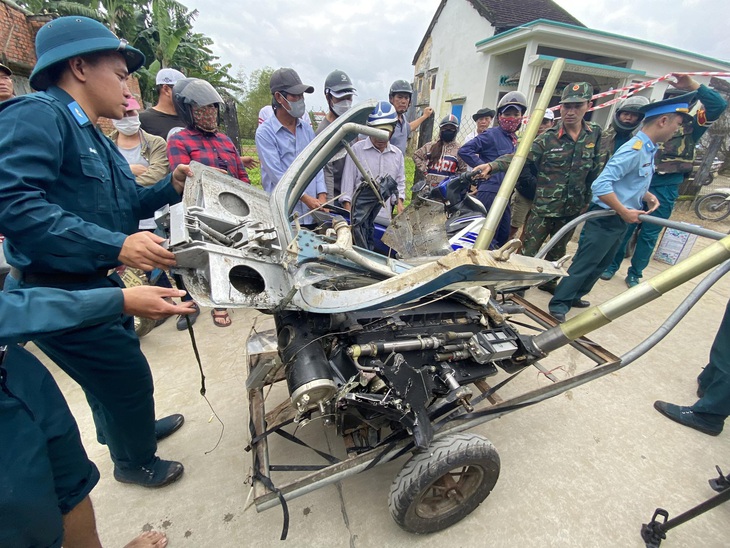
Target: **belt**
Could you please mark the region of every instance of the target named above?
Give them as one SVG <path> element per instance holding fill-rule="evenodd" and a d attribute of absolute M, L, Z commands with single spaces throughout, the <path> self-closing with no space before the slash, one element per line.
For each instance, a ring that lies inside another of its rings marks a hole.
<path fill-rule="evenodd" d="M 14 267 L 10 267 L 10 275 L 16 280 L 30 284 L 39 285 L 73 284 L 86 283 L 99 280 L 108 277 L 109 270 L 102 270 L 92 273 L 82 274 L 62 272 L 50 272 L 46 273 L 36 272 L 23 272 Z"/>

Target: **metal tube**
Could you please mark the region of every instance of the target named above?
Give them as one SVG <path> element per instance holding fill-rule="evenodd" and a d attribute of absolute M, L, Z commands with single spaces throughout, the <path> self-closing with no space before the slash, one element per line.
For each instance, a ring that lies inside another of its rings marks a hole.
<path fill-rule="evenodd" d="M 357 474 L 368 468 L 373 460 L 379 456 L 378 450 L 370 450 L 361 460 L 356 458 L 333 465 L 320 472 L 314 472 L 322 478 L 310 483 L 301 480 L 285 486 L 280 486 L 284 499 L 289 501 L 336 482 Z M 277 496 L 269 496 L 259 502 L 255 501 L 257 513 L 279 505 L 280 501 Z M 403 440 L 397 444 L 380 459 L 379 464 L 387 462 L 397 455 L 409 440 Z"/>
<path fill-rule="evenodd" d="M 646 353 L 668 335 L 707 291 L 721 278 L 730 271 L 730 261 L 726 261 L 703 279 L 690 293 L 659 328 L 641 343 L 634 348 L 624 354 L 621 358 L 622 367 L 628 365 Z"/>
<path fill-rule="evenodd" d="M 533 342 L 542 352 L 546 354 L 588 333 L 606 325 L 615 319 L 653 300 L 696 276 L 725 261 L 730 259 L 730 235 L 712 244 L 703 250 L 652 278 L 599 305 L 595 306 L 557 326 L 534 337 Z"/>
<path fill-rule="evenodd" d="M 724 238 L 727 234 L 711 230 L 685 222 L 673 221 L 649 215 L 644 215 L 641 222 L 680 230 L 692 234 L 716 240 Z M 573 229 L 578 225 L 592 218 L 614 215 L 614 210 L 609 209 L 607 210 L 596 210 L 585 213 L 577 217 L 568 223 L 557 232 L 539 251 L 535 256 L 537 258 L 544 258 L 547 254 L 560 240 L 564 235 Z"/>
<path fill-rule="evenodd" d="M 728 234 L 711 230 L 698 226 L 683 222 L 673 221 L 650 215 L 643 215 L 641 218 L 643 223 L 653 224 L 665 227 L 681 230 L 688 233 L 693 234 L 715 240 L 721 240 Z"/>
<path fill-rule="evenodd" d="M 547 254 L 560 240 L 566 234 L 580 224 L 592 218 L 615 215 L 615 210 L 596 210 L 587 212 L 575 218 L 564 226 L 535 254 L 535 258 L 544 259 Z"/>
<path fill-rule="evenodd" d="M 376 185 L 371 176 L 364 167 L 347 141 L 343 139 L 341 142 L 346 151 L 367 184 L 371 187 L 382 207 L 386 207 L 385 203 Z"/>
<path fill-rule="evenodd" d="M 476 249 L 485 250 L 489 248 L 508 203 L 538 130 L 539 126 L 542 122 L 545 111 L 553 94 L 565 65 L 565 59 L 557 58 L 553 63 L 536 106 L 532 112 L 528 123 L 502 183 L 473 247 Z"/>

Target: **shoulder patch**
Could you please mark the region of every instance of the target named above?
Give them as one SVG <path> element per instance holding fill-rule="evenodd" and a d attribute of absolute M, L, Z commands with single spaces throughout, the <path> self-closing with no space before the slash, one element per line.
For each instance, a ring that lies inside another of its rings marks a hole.
<path fill-rule="evenodd" d="M 80 126 L 90 122 L 90 121 L 83 110 L 77 102 L 73 101 L 67 105 L 68 110 L 70 111 L 76 121 Z"/>
<path fill-rule="evenodd" d="M 703 108 L 701 108 L 697 111 L 696 116 L 696 120 L 698 124 L 698 125 L 703 126 L 708 125 L 707 122 L 708 122 L 707 117 L 706 110 Z"/>
<path fill-rule="evenodd" d="M 643 147 L 643 143 L 641 142 L 643 141 L 637 140 L 632 147 L 632 149 L 637 150 L 641 150 Z"/>

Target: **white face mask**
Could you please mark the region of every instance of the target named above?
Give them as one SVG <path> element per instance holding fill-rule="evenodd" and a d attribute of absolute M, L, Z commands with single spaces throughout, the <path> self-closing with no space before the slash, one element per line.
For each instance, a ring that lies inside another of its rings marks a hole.
<path fill-rule="evenodd" d="M 350 109 L 352 105 L 352 100 L 344 100 L 337 103 L 333 102 L 331 108 L 334 113 L 338 116 L 342 115 Z"/>
<path fill-rule="evenodd" d="M 140 129 L 141 123 L 138 115 L 136 116 L 131 116 L 125 117 L 120 120 L 113 120 L 112 122 L 115 128 L 121 133 L 127 136 L 135 135 Z"/>

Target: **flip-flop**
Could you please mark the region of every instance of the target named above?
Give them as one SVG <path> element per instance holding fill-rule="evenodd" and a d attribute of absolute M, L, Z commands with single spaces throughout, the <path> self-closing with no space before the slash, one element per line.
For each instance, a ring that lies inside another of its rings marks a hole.
<path fill-rule="evenodd" d="M 214 325 L 218 327 L 228 327 L 231 325 L 232 321 L 226 309 L 221 311 L 214 309 L 210 311 L 213 318 Z"/>

